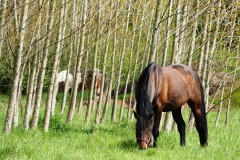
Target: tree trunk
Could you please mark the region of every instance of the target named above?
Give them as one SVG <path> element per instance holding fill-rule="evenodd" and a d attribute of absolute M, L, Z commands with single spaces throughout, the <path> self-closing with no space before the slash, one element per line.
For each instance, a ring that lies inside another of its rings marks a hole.
<path fill-rule="evenodd" d="M 95 41 L 94 56 L 93 65 L 92 72 L 93 70 L 91 86 L 89 97 L 87 108 L 85 119 L 85 123 L 88 124 L 89 124 L 89 122 L 91 114 L 93 108 L 95 108 L 94 105 L 95 98 L 94 98 L 96 94 L 95 95 L 96 89 L 95 90 L 96 82 L 96 76 L 97 70 L 96 65 L 97 67 L 97 61 L 99 49 L 99 41 L 100 29 L 101 21 L 100 23 L 101 17 L 101 5 L 102 1 L 100 0 L 99 1 L 99 7 L 100 11 L 98 13 L 96 34 L 95 37 Z"/>
<path fill-rule="evenodd" d="M 121 81 L 122 68 L 126 50 L 126 45 L 127 41 L 126 40 L 128 39 L 124 38 L 123 43 L 121 54 L 120 60 L 119 69 L 117 76 L 117 80 L 116 93 L 114 99 L 113 107 L 111 117 L 111 121 L 114 122 L 115 122 L 116 113 L 116 109 L 118 104 L 117 102 L 118 98 L 118 93 Z M 124 34 L 127 35 L 128 33 L 129 19 L 130 15 L 130 11 L 132 3 L 132 0 L 129 0 L 127 6 L 128 6 L 127 11 L 127 17 L 125 25 L 125 30 Z"/>
<path fill-rule="evenodd" d="M 26 28 L 27 24 L 26 21 L 28 18 L 28 14 L 29 0 L 25 0 L 24 5 L 22 18 L 21 23 L 22 21 L 21 27 L 19 33 L 19 46 L 17 46 L 16 50 L 17 52 L 14 58 L 14 69 L 13 82 L 11 88 L 11 94 L 9 98 L 9 102 L 6 116 L 5 120 L 4 131 L 3 129 L 4 134 L 9 134 L 12 126 L 12 123 L 14 111 L 17 107 L 18 109 L 18 104 L 16 103 L 18 98 L 17 96 L 19 83 L 20 77 L 21 71 L 20 73 L 21 68 L 23 52 L 25 35 L 26 33 Z M 17 11 L 15 10 L 14 10 L 15 12 Z"/>
<path fill-rule="evenodd" d="M 129 103 L 128 101 L 129 106 L 128 107 L 127 120 L 131 120 L 130 119 L 132 116 L 132 111 L 134 108 L 135 101 L 134 94 L 135 94 L 134 91 L 136 90 L 134 90 L 136 83 L 135 85 L 136 77 L 137 67 L 139 62 L 140 46 L 140 45 L 142 38 L 143 28 L 143 24 L 145 16 L 145 12 L 143 12 L 142 15 L 140 24 L 139 29 L 138 37 L 137 48 L 135 61 L 133 65 L 134 65 L 133 73 L 131 74 L 133 74 L 131 82 L 132 83 L 131 86 L 131 90 L 129 98 Z M 144 2 L 144 7 L 146 7 L 146 0 Z M 140 8 L 137 9 L 140 10 Z"/>
<path fill-rule="evenodd" d="M 233 91 L 234 83 L 236 79 L 237 74 L 237 70 L 239 62 L 240 45 L 240 39 L 238 36 L 237 42 L 238 40 L 237 51 L 235 66 L 235 70 L 234 70 L 232 83 L 230 89 L 230 93 L 229 93 L 230 95 L 228 99 L 227 112 L 226 110 L 225 124 L 228 125 L 229 121 L 229 115 L 231 104 L 231 100 Z M 230 40 L 229 44 L 228 53 L 232 52 L 231 51 L 232 44 L 235 30 L 237 18 L 237 13 L 235 12 L 233 19 L 231 31 Z M 239 0 L 237 0 L 236 3 L 237 5 Z"/>
<path fill-rule="evenodd" d="M 206 94 L 205 98 L 206 102 L 206 110 L 208 110 L 209 93 L 209 86 L 210 88 L 209 84 L 211 75 L 213 60 L 215 51 L 217 47 L 217 44 L 216 43 L 219 29 L 221 13 L 221 1 L 219 1 L 218 4 L 218 8 L 216 18 L 217 18 L 216 23 L 216 27 L 215 32 L 213 36 L 213 38 L 212 47 L 208 58 L 208 62 L 205 67 L 205 69 L 208 68 L 208 69 L 204 71 L 205 79 L 203 80 L 207 83 L 205 83 L 206 89 L 205 96 Z"/>
<path fill-rule="evenodd" d="M 46 21 L 46 36 L 44 39 L 44 44 L 42 52 L 43 53 L 40 70 L 39 70 L 37 86 L 36 91 L 36 99 L 33 110 L 33 116 L 31 126 L 33 128 L 37 128 L 39 115 L 40 108 L 42 95 L 43 86 L 46 69 L 48 58 L 50 41 L 51 31 L 53 23 L 53 17 L 54 10 L 56 3 L 56 1 L 55 0 L 50 3 L 48 0 L 47 4 Z"/>
<path fill-rule="evenodd" d="M 176 24 L 175 29 L 174 44 L 174 51 L 172 61 L 174 63 L 180 63 L 179 50 L 180 33 L 180 26 L 181 14 L 181 10 L 182 0 L 179 0 L 177 7 L 176 15 L 176 19 L 175 24 Z M 168 117 L 167 115 L 166 117 Z"/>
<path fill-rule="evenodd" d="M 105 107 L 104 107 L 101 119 L 101 123 L 104 123 L 105 122 L 108 109 L 111 102 L 111 96 L 113 81 L 115 69 L 115 57 L 117 49 L 117 35 L 116 31 L 118 26 L 119 7 L 120 0 L 118 0 L 117 3 L 115 13 L 114 31 L 113 42 L 113 48 L 111 62 L 111 72 L 109 85 L 106 98 Z M 112 8 L 114 4 L 113 0 L 111 2 L 111 3 Z"/>
<path fill-rule="evenodd" d="M 77 4 L 76 0 L 75 0 L 71 3 L 73 3 L 72 20 L 73 18 L 71 29 L 71 36 L 70 40 L 71 38 L 71 42 L 70 46 L 71 44 L 70 51 L 69 60 L 67 68 L 67 74 L 65 82 L 64 91 L 62 100 L 61 109 L 61 114 L 65 113 L 64 112 L 64 109 L 66 104 L 67 94 L 68 96 L 69 89 L 67 85 L 69 83 L 68 81 L 68 77 L 67 79 L 69 72 L 70 74 L 70 70 L 72 61 L 72 56 L 75 51 L 76 51 L 75 47 L 76 41 L 76 37 L 74 33 L 76 29 L 77 31 L 78 19 L 77 21 L 78 17 L 78 13 Z M 71 87 L 73 87 L 72 85 Z"/>
<path fill-rule="evenodd" d="M 106 87 L 107 87 L 105 81 L 107 81 L 107 79 L 105 79 L 107 60 L 109 49 L 110 33 L 110 31 L 112 30 L 108 29 L 107 34 L 105 45 L 104 58 L 102 74 L 101 86 L 100 95 L 98 103 L 97 111 L 96 112 L 95 123 L 98 124 L 99 124 L 100 120 L 100 114 L 102 106 L 102 102 L 105 103 L 106 101 L 106 97 L 107 95 L 105 86 Z M 112 11 L 110 14 L 110 18 L 108 19 L 112 19 L 113 18 L 112 13 L 113 15 Z"/>
<path fill-rule="evenodd" d="M 172 19 L 171 21 L 172 17 L 171 19 L 172 12 L 172 8 L 173 0 L 169 0 L 168 15 L 167 21 L 166 36 L 164 48 L 164 50 L 162 62 L 162 66 L 165 66 L 166 65 L 168 50 L 170 38 L 171 27 L 171 23 Z"/>
<path fill-rule="evenodd" d="M 151 57 L 149 62 L 151 62 L 155 61 L 156 50 L 156 46 L 158 33 L 158 28 L 159 14 L 160 0 L 157 0 L 156 4 L 155 17 L 153 26 L 152 37 L 151 42 L 150 53 L 150 57 Z"/>
<path fill-rule="evenodd" d="M 130 74 L 132 70 L 133 58 L 134 46 L 136 34 L 136 26 L 135 28 L 133 25 L 133 33 L 131 43 L 132 41 L 131 45 L 130 58 L 128 68 L 127 76 L 125 84 L 124 92 L 122 101 L 121 105 L 120 110 L 119 120 L 122 121 L 123 119 L 123 110 L 125 102 L 127 91 L 127 87 L 129 82 L 130 76 Z M 135 14 L 136 18 L 135 16 L 136 21 L 134 22 L 135 26 L 139 25 L 138 24 L 138 19 L 140 7 L 140 5 L 139 3 L 138 7 L 136 15 Z M 130 108 L 130 104 L 128 107 Z M 131 98 L 130 96 L 130 98 L 129 101 Z M 134 83 L 133 81 L 132 83 Z"/>
<path fill-rule="evenodd" d="M 181 15 L 182 10 L 181 12 L 179 9 L 180 13 L 177 15 L 181 17 L 180 20 L 180 26 L 179 41 L 178 48 L 179 46 L 178 53 L 178 60 L 179 62 L 177 63 L 182 63 L 184 57 L 183 52 L 184 54 L 185 42 L 187 40 L 183 39 L 185 38 L 186 26 L 187 21 L 188 17 L 187 14 L 188 16 L 188 4 L 183 4 L 182 9 L 183 7 L 182 11 L 183 10 L 183 12 Z M 181 3 L 180 1 L 179 4 Z"/>
<path fill-rule="evenodd" d="M 77 56 L 77 62 L 75 70 L 74 85 L 73 89 L 72 90 L 70 105 L 68 113 L 67 122 L 70 123 L 72 122 L 75 108 L 76 104 L 76 100 L 77 94 L 78 85 L 80 74 L 80 69 L 82 61 L 82 57 L 85 51 L 85 47 L 84 49 L 85 44 L 85 40 L 86 24 L 87 13 L 88 4 L 88 0 L 84 0 L 83 5 L 81 21 L 81 33 L 80 47 L 80 51 Z"/>
<path fill-rule="evenodd" d="M 0 59 L 2 56 L 2 48 L 3 44 L 5 37 L 4 39 L 5 33 L 5 27 L 6 29 L 5 25 L 6 21 L 6 15 L 5 17 L 7 10 L 7 1 L 9 0 L 1 0 L 0 3 L 1 8 L 0 15 L 1 15 L 0 20 L 0 40 L 1 38 L 0 45 Z"/>
<path fill-rule="evenodd" d="M 56 77 L 57 77 L 58 70 L 61 53 L 62 44 L 62 40 L 64 33 L 65 30 L 64 29 L 65 13 L 66 1 L 62 1 L 62 6 L 60 14 L 60 25 L 58 35 L 57 48 L 54 56 L 54 60 L 52 69 L 52 73 L 49 86 L 48 92 L 46 105 L 44 119 L 44 131 L 46 131 L 47 132 L 49 128 L 50 119 L 50 115 L 52 112 L 52 116 L 54 114 L 54 110 L 56 98 L 56 91 L 58 86 Z"/>
<path fill-rule="evenodd" d="M 83 103 L 84 99 L 84 93 L 86 77 L 88 68 L 89 58 L 89 50 L 86 50 L 85 53 L 86 60 L 84 62 L 84 67 L 85 65 L 83 73 L 81 75 L 82 79 L 81 83 L 82 81 L 81 85 L 82 83 L 81 89 L 80 98 L 78 106 L 78 111 L 76 111 L 80 114 L 82 114 Z M 86 45 L 84 46 L 88 46 L 90 42 L 91 37 L 90 33 L 89 35 L 87 35 Z M 91 32 L 91 31 L 90 27 L 87 27 L 87 31 L 85 32 Z M 91 16 L 92 12 L 92 8 L 91 6 L 89 13 Z M 90 20 L 89 26 L 91 26 L 91 22 Z M 82 15 L 81 16 L 82 18 Z"/>
<path fill-rule="evenodd" d="M 54 116 L 55 112 L 56 101 L 58 90 L 58 83 L 57 76 L 59 68 L 60 60 L 61 60 L 60 58 L 62 54 L 62 50 L 64 42 L 65 37 L 66 25 L 66 19 L 68 11 L 68 7 L 67 0 L 63 0 L 61 6 L 62 6 L 61 8 L 60 17 L 60 21 L 59 25 L 60 25 L 58 34 L 57 49 L 56 47 L 57 56 L 55 60 L 57 61 L 55 76 L 54 82 L 53 85 L 53 90 L 51 102 L 51 115 Z"/>
<path fill-rule="evenodd" d="M 199 10 L 200 2 L 201 1 L 197 0 L 197 4 L 195 10 L 196 10 L 194 18 L 194 24 L 192 34 L 191 42 L 190 51 L 188 57 L 188 66 L 191 67 L 192 65 L 192 55 L 193 57 L 196 41 L 196 32 L 197 34 L 196 30 L 197 32 L 198 22 Z"/>
<path fill-rule="evenodd" d="M 201 1 L 197 0 L 196 12 L 194 17 L 195 23 L 194 21 L 194 26 L 192 34 L 191 45 L 189 54 L 188 59 L 188 66 L 191 67 L 192 65 L 192 57 L 194 52 L 196 40 L 196 33 L 198 25 L 199 8 L 200 2 Z M 190 129 L 191 130 L 193 128 L 195 119 L 194 118 L 192 111 L 190 111 L 188 126 Z M 202 64 L 200 64 L 198 69 L 198 73 L 200 73 L 202 66 Z M 203 59 L 203 53 L 204 55 L 203 51 L 200 55 L 200 59 Z M 208 23 L 208 19 L 207 17 L 206 23 Z M 205 33 L 204 35 L 206 36 Z M 207 16 L 208 18 L 208 15 Z"/>
<path fill-rule="evenodd" d="M 27 129 L 29 128 L 29 124 L 31 112 L 31 106 L 33 97 L 34 83 L 36 71 L 37 59 L 37 55 L 35 55 L 37 54 L 33 55 L 32 65 L 31 69 L 32 67 L 31 75 L 30 73 L 30 78 L 29 78 L 30 80 L 29 89 L 28 91 L 26 104 L 24 117 L 23 124 L 24 129 L 28 130 Z"/>
<path fill-rule="evenodd" d="M 240 45 L 238 43 L 238 49 L 236 59 L 236 66 L 234 72 L 233 78 L 233 82 L 230 88 L 230 93 L 229 93 L 230 95 L 228 99 L 228 103 L 227 108 L 225 119 L 225 124 L 228 125 L 229 123 L 229 116 L 231 104 L 231 100 L 233 91 L 234 83 L 236 78 L 237 72 L 237 68 L 239 60 Z M 239 42 L 240 42 L 239 38 L 238 41 Z"/>

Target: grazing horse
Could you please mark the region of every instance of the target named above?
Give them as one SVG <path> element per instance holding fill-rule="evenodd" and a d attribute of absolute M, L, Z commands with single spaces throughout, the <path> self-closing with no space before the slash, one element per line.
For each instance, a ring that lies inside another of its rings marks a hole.
<path fill-rule="evenodd" d="M 73 87 L 73 83 L 74 79 L 72 74 L 70 73 L 69 72 L 67 76 L 67 70 L 64 70 L 62 71 L 57 74 L 57 80 L 58 86 L 60 91 L 64 91 L 64 88 L 66 84 L 67 90 L 68 90 L 72 88 Z M 67 78 L 67 83 L 65 84 L 66 80 L 66 76 Z"/>
<path fill-rule="evenodd" d="M 106 75 L 103 75 L 101 70 L 95 69 L 94 71 L 92 70 L 87 70 L 86 73 L 85 77 L 81 78 L 85 81 L 83 82 L 81 82 L 79 86 L 80 90 L 82 87 L 82 85 L 84 85 L 84 89 L 86 90 L 90 90 L 91 88 L 92 80 L 94 79 L 94 86 L 96 90 L 97 99 L 99 97 L 101 89 L 101 85 L 103 78 L 103 76 L 105 76 L 104 79 L 104 85 L 103 92 L 104 96 L 107 90 L 107 80 Z M 93 73 L 95 72 L 95 80 L 93 77 Z"/>
<path fill-rule="evenodd" d="M 67 76 L 67 70 L 64 70 L 60 72 L 57 75 L 57 82 L 59 90 L 60 91 L 64 91 L 64 87 L 66 86 L 67 87 L 67 91 L 70 91 L 72 89 L 74 82 L 74 76 L 70 73 L 69 72 Z M 78 79 L 78 84 L 80 84 L 82 79 L 81 77 L 81 73 Z M 66 77 L 67 79 L 67 84 L 66 81 Z"/>
<path fill-rule="evenodd" d="M 173 118 L 177 124 L 178 130 L 180 134 L 180 143 L 183 147 L 185 144 L 185 123 L 182 116 L 181 111 L 181 107 L 187 102 L 192 111 L 194 115 L 196 123 L 196 127 L 199 134 L 200 140 L 200 144 L 203 146 L 207 145 L 207 140 L 208 136 L 206 115 L 205 111 L 205 107 L 203 89 L 200 78 L 197 73 L 188 67 L 184 65 L 171 65 L 164 67 L 162 67 L 157 64 L 153 62 L 148 65 L 142 72 L 138 81 L 135 95 L 137 103 L 136 106 L 136 113 L 134 110 L 134 115 L 137 120 L 136 125 L 136 135 L 137 143 L 140 149 L 146 149 L 152 141 L 154 147 L 156 147 L 158 135 L 159 135 L 159 126 L 162 114 L 162 112 L 172 111 Z M 152 122 L 152 117 L 155 119 Z M 151 138 L 153 135 L 153 139 Z"/>

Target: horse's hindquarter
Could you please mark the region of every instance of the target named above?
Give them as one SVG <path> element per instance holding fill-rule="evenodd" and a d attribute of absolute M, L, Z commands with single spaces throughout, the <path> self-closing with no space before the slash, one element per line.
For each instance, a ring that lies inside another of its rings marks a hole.
<path fill-rule="evenodd" d="M 176 107 L 180 107 L 186 103 L 189 99 L 191 95 L 193 88 L 194 78 L 191 71 L 186 68 L 185 67 L 176 65 L 172 66 L 163 67 L 162 89 L 161 92 L 162 96 L 159 97 L 163 97 L 162 102 L 163 107 L 166 107 L 162 109 L 164 110 L 171 110 L 171 109 Z"/>

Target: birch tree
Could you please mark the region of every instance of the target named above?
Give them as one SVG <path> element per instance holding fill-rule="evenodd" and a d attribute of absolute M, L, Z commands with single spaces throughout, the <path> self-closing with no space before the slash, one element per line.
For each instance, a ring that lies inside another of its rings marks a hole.
<path fill-rule="evenodd" d="M 150 55 L 151 59 L 150 57 L 150 62 L 151 62 L 155 61 L 156 49 L 156 45 L 158 32 L 158 28 L 159 14 L 160 0 L 157 0 L 156 3 L 155 16 L 153 24 L 152 36 L 151 40 Z"/>
<path fill-rule="evenodd" d="M 136 18 L 135 16 L 136 21 L 132 23 L 136 24 L 134 25 L 132 30 L 133 30 L 132 38 L 131 43 L 130 55 L 128 56 L 130 56 L 128 69 L 127 72 L 126 80 L 125 85 L 123 97 L 122 102 L 120 107 L 119 120 L 122 121 L 123 119 L 123 110 L 125 102 L 127 91 L 127 87 L 129 82 L 131 70 L 132 70 L 133 60 L 133 52 L 135 43 L 135 39 L 137 35 L 136 34 L 136 27 L 134 27 L 138 25 L 138 19 L 140 7 L 140 4 L 139 4 L 137 9 Z M 130 104 L 129 107 L 130 109 Z M 134 83 L 133 81 L 132 83 Z"/>
<path fill-rule="evenodd" d="M 103 123 L 105 122 L 108 109 L 111 102 L 110 103 L 111 99 L 111 94 L 112 88 L 115 69 L 115 57 L 117 49 L 117 31 L 116 33 L 118 26 L 119 9 L 120 0 L 118 0 L 115 9 L 116 7 L 115 14 L 114 28 L 113 43 L 113 48 L 111 60 L 111 71 L 110 80 L 107 93 L 106 98 L 105 104 L 102 115 L 101 119 L 101 123 Z M 112 8 L 114 4 L 114 1 L 112 0 L 111 3 Z"/>
<path fill-rule="evenodd" d="M 121 81 L 122 68 L 125 55 L 126 50 L 126 46 L 127 40 L 126 38 L 123 39 L 123 43 L 120 59 L 119 69 L 117 75 L 116 94 L 115 94 L 113 106 L 111 118 L 112 122 L 116 121 L 115 120 L 116 114 L 116 108 L 118 104 L 117 101 L 118 97 L 118 93 Z M 130 13 L 132 2 L 133 1 L 129 0 L 127 6 L 127 17 L 125 25 L 125 29 L 123 33 L 125 34 L 125 37 L 128 33 L 128 28 Z"/>
<path fill-rule="evenodd" d="M 70 49 L 69 60 L 67 68 L 67 75 L 71 72 L 70 71 L 72 61 L 72 57 L 75 51 L 77 51 L 76 46 L 77 48 L 77 37 L 74 33 L 76 32 L 78 23 L 78 8 L 77 4 L 78 4 L 76 0 L 75 0 L 71 3 L 73 3 L 72 20 L 71 31 L 70 36 L 71 42 L 70 46 L 71 45 Z M 64 90 L 64 92 L 62 100 L 61 109 L 61 113 L 63 114 L 66 103 L 67 95 L 69 90 L 68 89 L 67 85 L 65 85 Z M 65 84 L 68 84 L 68 78 L 67 78 L 68 76 L 66 76 Z"/>
<path fill-rule="evenodd" d="M 101 84 L 100 95 L 99 97 L 97 109 L 95 119 L 95 123 L 98 124 L 99 124 L 100 120 L 100 114 L 102 106 L 102 102 L 105 103 L 106 99 L 105 91 L 104 91 L 106 86 L 105 85 L 105 81 L 107 81 L 107 79 L 105 79 L 107 60 L 108 55 L 109 51 L 110 32 L 112 30 L 108 29 L 107 32 L 105 43 L 105 47 L 103 63 L 102 75 Z M 109 20 L 112 19 L 112 11 L 110 11 L 110 16 Z M 99 12 L 101 12 L 100 10 Z"/>
<path fill-rule="evenodd" d="M 7 10 L 7 2 L 9 1 L 5 0 L 1 0 L 0 3 L 1 8 L 0 15 L 1 15 L 0 22 L 0 40 L 1 38 L 0 45 L 0 59 L 2 56 L 2 48 L 3 44 L 5 37 L 4 39 L 5 34 L 6 26 L 5 28 L 6 22 L 6 15 L 5 17 Z"/>
<path fill-rule="evenodd" d="M 231 104 L 231 100 L 233 92 L 234 83 L 236 79 L 237 72 L 237 68 L 239 60 L 239 56 L 240 48 L 238 43 L 238 49 L 236 57 L 236 65 L 233 75 L 233 81 L 232 79 L 233 83 L 231 84 L 230 91 L 230 95 L 228 99 L 227 109 L 225 119 L 225 124 L 228 125 L 229 123 L 229 117 Z M 238 37 L 238 42 L 240 42 L 240 40 Z"/>
<path fill-rule="evenodd" d="M 6 116 L 5 120 L 4 131 L 3 129 L 4 134 L 9 134 L 11 130 L 13 117 L 14 111 L 18 106 L 17 101 L 17 95 L 20 77 L 20 72 L 22 61 L 23 52 L 24 48 L 24 42 L 26 31 L 27 22 L 26 22 L 28 18 L 29 0 L 25 0 L 24 2 L 23 13 L 21 21 L 21 26 L 19 29 L 19 35 L 18 33 L 19 39 L 19 47 L 16 48 L 16 54 L 14 58 L 14 69 L 13 80 L 11 88 L 11 95 L 10 95 L 8 107 Z M 14 12 L 17 12 L 17 10 L 14 10 Z"/>
<path fill-rule="evenodd" d="M 73 118 L 76 102 L 77 91 L 79 78 L 80 76 L 80 69 L 82 61 L 82 55 L 84 54 L 85 50 L 84 45 L 85 47 L 85 38 L 86 26 L 87 10 L 88 4 L 88 0 L 84 0 L 83 3 L 82 13 L 81 22 L 81 30 L 80 37 L 81 35 L 80 46 L 80 50 L 77 56 L 77 62 L 75 70 L 74 84 L 71 96 L 70 106 L 68 111 L 67 122 L 70 123 L 71 123 Z"/>
<path fill-rule="evenodd" d="M 97 57 L 99 50 L 99 33 L 100 27 L 101 21 L 100 23 L 101 15 L 101 5 L 102 1 L 100 0 L 99 1 L 99 7 L 98 5 L 99 10 L 97 18 L 97 22 L 95 40 L 94 56 L 93 63 L 93 67 L 92 72 L 93 70 L 92 78 L 91 87 L 90 91 L 88 104 L 85 118 L 85 123 L 88 124 L 90 119 L 91 112 L 94 107 L 93 97 L 95 96 L 94 93 L 96 91 L 94 91 L 96 75 L 97 71 L 96 69 L 97 63 Z"/>
<path fill-rule="evenodd" d="M 56 69 L 56 72 L 54 71 L 55 76 L 53 85 L 53 89 L 51 103 L 51 115 L 54 116 L 55 108 L 56 104 L 56 100 L 58 89 L 58 83 L 57 76 L 59 68 L 60 61 L 61 59 L 62 51 L 64 43 L 66 27 L 66 20 L 68 9 L 68 7 L 67 0 L 63 0 L 61 4 L 60 18 L 60 22 L 59 25 L 60 25 L 58 34 L 58 38 L 56 51 L 57 53 L 55 57 L 57 62 L 56 62 L 57 64 L 55 68 L 53 68 L 53 70 Z M 67 76 L 68 78 L 68 75 Z"/>
<path fill-rule="evenodd" d="M 217 17 L 216 22 L 216 26 L 215 31 L 213 37 L 212 43 L 212 47 L 209 54 L 208 61 L 209 62 L 205 63 L 205 67 L 204 67 L 205 69 L 203 73 L 203 81 L 204 79 L 206 86 L 205 84 L 206 88 L 205 95 L 206 95 L 205 97 L 206 103 L 206 111 L 208 108 L 209 92 L 209 83 L 211 75 L 212 66 L 214 55 L 214 51 L 215 53 L 217 43 L 216 43 L 219 30 L 220 21 L 221 15 L 220 16 L 221 12 L 221 1 L 219 1 L 218 4 L 217 14 L 216 17 Z M 206 69 L 208 65 L 208 69 L 206 71 Z"/>
<path fill-rule="evenodd" d="M 141 18 L 139 29 L 137 44 L 137 48 L 135 58 L 135 62 L 133 62 L 134 67 L 133 69 L 133 73 L 131 81 L 132 85 L 131 83 L 131 90 L 129 98 L 129 104 L 127 116 L 127 120 L 130 120 L 132 113 L 131 111 L 134 109 L 135 101 L 133 97 L 135 85 L 136 85 L 135 83 L 136 79 L 137 65 L 139 62 L 140 48 L 140 44 L 142 39 L 143 27 L 144 20 L 146 15 L 145 16 L 145 12 L 143 12 Z M 145 9 L 147 5 L 146 0 L 144 2 L 144 9 Z M 138 11 L 140 10 L 140 6 L 139 5 Z"/>
<path fill-rule="evenodd" d="M 166 36 L 164 37 L 166 37 L 164 46 L 164 50 L 162 62 L 162 66 L 165 66 L 166 65 L 168 50 L 170 38 L 171 27 L 172 17 L 171 19 L 172 11 L 173 0 L 169 0 L 168 12 L 167 25 L 166 32 Z"/>
<path fill-rule="evenodd" d="M 46 131 L 47 132 L 49 128 L 50 118 L 51 110 L 53 115 L 54 114 L 53 111 L 55 106 L 56 96 L 57 80 L 57 76 L 59 64 L 61 53 L 62 55 L 61 49 L 63 44 L 62 43 L 62 39 L 65 33 L 64 28 L 65 23 L 64 25 L 66 6 L 66 1 L 62 1 L 61 3 L 60 20 L 57 45 L 56 51 L 54 55 L 54 60 L 52 68 L 52 73 L 49 86 L 48 92 L 46 105 L 44 117 L 44 131 Z"/>
<path fill-rule="evenodd" d="M 46 11 L 47 9 L 46 16 L 46 31 L 45 29 L 46 35 L 44 39 L 44 43 L 42 51 L 42 59 L 41 64 L 38 75 L 38 79 L 36 91 L 36 99 L 33 110 L 33 114 L 31 126 L 33 128 L 37 128 L 38 124 L 39 114 L 41 102 L 42 96 L 43 85 L 46 69 L 48 59 L 49 51 L 50 40 L 52 25 L 53 27 L 54 10 L 56 3 L 56 1 L 55 0 L 50 3 L 51 2 L 47 1 L 46 6 Z"/>

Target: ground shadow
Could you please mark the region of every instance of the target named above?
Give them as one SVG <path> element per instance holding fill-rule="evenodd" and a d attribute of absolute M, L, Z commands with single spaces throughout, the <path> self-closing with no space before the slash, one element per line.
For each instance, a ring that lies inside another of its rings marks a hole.
<path fill-rule="evenodd" d="M 132 149 L 136 149 L 137 147 L 136 141 L 132 140 L 124 140 L 126 141 L 122 141 L 119 146 L 121 149 L 126 149 L 127 150 Z"/>

